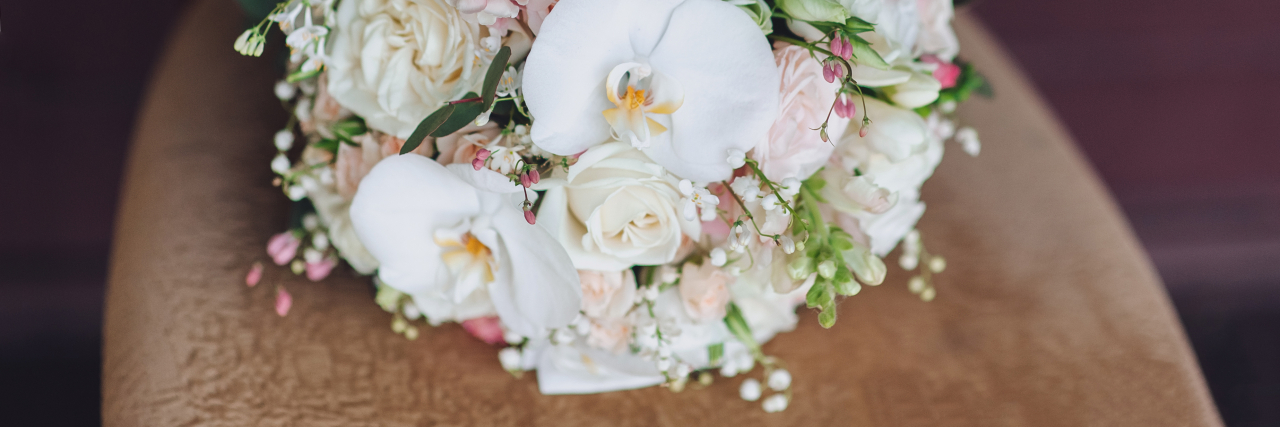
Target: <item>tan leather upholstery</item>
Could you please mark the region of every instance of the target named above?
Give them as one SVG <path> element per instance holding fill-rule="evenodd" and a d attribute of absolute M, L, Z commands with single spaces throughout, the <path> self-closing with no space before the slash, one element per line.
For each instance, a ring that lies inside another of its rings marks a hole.
<path fill-rule="evenodd" d="M 920 225 L 930 249 L 949 258 L 949 270 L 939 278 L 937 301 L 925 304 L 905 289 L 906 275 L 892 268 L 888 283 L 841 302 L 839 323 L 825 331 L 807 310 L 797 331 L 770 341 L 765 350 L 786 359 L 795 378 L 795 401 L 785 413 L 769 414 L 736 396 L 742 376 L 675 394 L 661 388 L 586 396 L 541 396 L 531 374 L 516 381 L 499 368 L 496 351 L 451 325 L 429 330 L 412 342 L 389 331 L 390 317 L 372 303 L 370 281 L 341 270 L 323 283 L 311 283 L 270 266 L 263 284 L 249 289 L 242 282 L 250 263 L 265 259 L 264 243 L 285 224 L 287 202 L 270 184 L 271 135 L 286 119 L 270 92 L 276 75 L 269 58 L 239 58 L 230 45 L 245 23 L 230 0 L 202 0 L 182 20 L 158 68 L 138 124 L 117 229 L 106 314 L 103 418 L 107 426 L 271 426 L 581 425 L 1134 426 L 1208 426 L 1221 425 L 1195 361 L 1159 281 L 1112 200 L 1040 98 L 1002 50 L 970 15 L 957 22 L 966 53 L 994 83 L 998 98 L 967 103 L 960 116 L 982 132 L 983 155 L 971 159 L 954 145 L 924 192 L 930 208 Z M 294 296 L 293 312 L 285 319 L 274 315 L 272 292 L 275 283 L 284 283 Z"/>

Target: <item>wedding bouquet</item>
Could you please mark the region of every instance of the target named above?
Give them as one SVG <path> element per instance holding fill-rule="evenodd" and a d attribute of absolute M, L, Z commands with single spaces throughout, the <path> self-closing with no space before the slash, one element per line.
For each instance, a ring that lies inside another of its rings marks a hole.
<path fill-rule="evenodd" d="M 885 280 L 884 256 L 902 241 L 901 267 L 918 271 L 908 289 L 927 302 L 936 296 L 931 276 L 945 269 L 945 260 L 926 251 L 914 226 L 926 208 L 918 191 L 943 156 L 944 141 L 954 139 L 972 156 L 980 151 L 976 132 L 955 127 L 955 104 L 987 86 L 972 67 L 958 62 L 950 0 L 293 0 L 278 4 L 266 20 L 242 34 L 233 45 L 242 54 L 260 56 L 271 28 L 278 26 L 288 47 L 287 76 L 274 89 L 292 115 L 287 126 L 275 135 L 274 182 L 295 205 L 295 224 L 267 243 L 271 260 L 318 282 L 344 260 L 355 272 L 373 276 L 377 304 L 393 315 L 392 330 L 414 340 L 421 325 L 457 322 L 479 339 L 499 346 L 499 364 L 513 374 L 535 369 L 540 390 L 547 394 L 593 393 L 660 385 L 679 391 L 691 380 L 708 384 L 713 370 L 730 377 L 762 365 L 763 380 L 744 380 L 740 394 L 773 412 L 785 409 L 791 399 L 790 376 L 780 360 L 763 354 L 761 343 L 796 326 L 798 305 L 819 310 L 818 323 L 830 328 L 837 320 L 836 300 Z M 277 287 L 277 312 L 286 315 L 292 297 Z M 245 281 L 258 284 L 264 269 L 257 263 Z"/>

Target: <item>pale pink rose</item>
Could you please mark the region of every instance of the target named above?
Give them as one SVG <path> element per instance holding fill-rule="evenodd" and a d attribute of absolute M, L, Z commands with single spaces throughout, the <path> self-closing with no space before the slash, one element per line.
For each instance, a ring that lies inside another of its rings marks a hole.
<path fill-rule="evenodd" d="M 360 182 L 376 164 L 386 157 L 397 155 L 404 144 L 405 140 L 386 134 L 374 131 L 352 138 L 361 146 L 357 147 L 346 143 L 340 143 L 334 167 L 335 183 L 339 194 L 347 200 L 351 200 L 354 196 Z M 429 157 L 432 153 L 432 142 L 429 138 L 411 152 Z"/>
<path fill-rule="evenodd" d="M 578 270 L 582 289 L 582 311 L 589 317 L 598 319 L 619 318 L 624 317 L 636 301 L 637 287 L 634 275 L 630 269 L 617 272 L 611 272 L 587 270 Z"/>
<path fill-rule="evenodd" d="M 323 73 L 318 77 L 316 94 L 311 104 L 310 114 L 306 116 L 307 120 L 300 120 L 300 127 L 304 134 L 316 133 L 325 138 L 333 138 L 332 125 L 338 121 L 348 117 L 352 114 L 340 105 L 328 92 L 327 73 Z"/>
<path fill-rule="evenodd" d="M 453 134 L 435 139 L 435 144 L 439 152 L 438 163 L 445 165 L 456 163 L 470 163 L 476 156 L 478 150 L 487 146 L 501 134 L 501 130 L 495 122 L 491 122 L 479 127 L 469 124 Z"/>
<path fill-rule="evenodd" d="M 292 232 L 284 232 L 273 236 L 268 242 L 267 251 L 275 264 L 280 265 L 288 264 L 296 255 L 301 242 Z"/>
<path fill-rule="evenodd" d="M 608 320 L 599 320 L 591 322 L 590 332 L 586 340 L 588 345 L 597 348 L 610 351 L 616 353 L 620 353 L 626 349 L 631 335 L 631 326 L 626 320 L 610 319 Z"/>
<path fill-rule="evenodd" d="M 263 275 L 264 268 L 261 262 L 255 262 L 246 276 L 245 282 L 248 287 L 253 287 L 257 285 L 260 281 Z"/>
<path fill-rule="evenodd" d="M 332 257 L 327 257 L 318 262 L 310 263 L 306 263 L 305 268 L 305 272 L 308 279 L 312 281 L 320 281 L 327 277 L 337 264 L 337 259 Z"/>
<path fill-rule="evenodd" d="M 462 322 L 462 327 L 469 333 L 484 342 L 490 344 L 498 344 L 504 342 L 504 332 L 501 325 L 500 319 L 496 316 L 484 317 L 469 319 Z"/>
<path fill-rule="evenodd" d="M 680 298 L 686 312 L 693 320 L 698 322 L 722 319 L 726 313 L 726 306 L 730 298 L 729 287 L 736 278 L 721 269 L 712 265 L 708 262 L 698 265 L 691 262 L 684 264 L 679 289 Z"/>
<path fill-rule="evenodd" d="M 292 305 L 292 295 L 282 286 L 277 287 L 277 293 L 275 305 L 275 309 L 278 315 L 282 317 L 287 315 Z"/>
<path fill-rule="evenodd" d="M 780 72 L 780 105 L 778 117 L 769 131 L 767 139 L 762 140 L 751 152 L 751 157 L 759 162 L 766 176 L 777 182 L 792 176 L 803 181 L 823 166 L 829 159 L 835 147 L 833 142 L 823 141 L 817 129 L 830 117 L 826 131 L 832 141 L 839 140 L 850 120 L 829 113 L 836 99 L 836 93 L 840 86 L 839 82 L 829 83 L 822 77 L 822 63 L 813 59 L 805 49 L 796 46 L 779 44 L 775 52 L 775 60 Z"/>
<path fill-rule="evenodd" d="M 530 28 L 535 35 L 539 33 L 542 23 L 551 12 L 554 7 L 559 0 L 529 0 L 526 6 L 527 22 Z"/>

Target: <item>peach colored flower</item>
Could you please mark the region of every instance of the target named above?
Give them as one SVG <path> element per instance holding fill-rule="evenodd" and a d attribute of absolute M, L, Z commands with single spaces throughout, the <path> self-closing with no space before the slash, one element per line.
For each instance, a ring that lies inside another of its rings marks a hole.
<path fill-rule="evenodd" d="M 311 120 L 305 122 L 304 133 L 309 133 L 313 131 L 326 138 L 333 138 L 332 127 L 334 123 L 351 115 L 350 111 L 346 110 L 329 94 L 327 80 L 327 73 L 323 73 L 318 79 L 316 94 L 312 103 Z"/>
<path fill-rule="evenodd" d="M 535 35 L 539 33 L 542 23 L 551 12 L 554 7 L 559 0 L 529 0 L 526 6 L 526 11 L 528 24 Z"/>
<path fill-rule="evenodd" d="M 630 268 L 617 272 L 612 272 L 585 270 L 578 270 L 582 288 L 582 311 L 589 317 L 599 319 L 611 319 L 624 317 L 636 301 L 637 287 L 634 275 Z"/>
<path fill-rule="evenodd" d="M 361 180 L 377 163 L 388 156 L 397 155 L 405 142 L 404 140 L 390 135 L 372 131 L 365 134 L 354 137 L 354 141 L 360 144 L 359 148 L 346 143 L 340 143 L 334 168 L 337 191 L 346 200 L 351 200 L 355 193 Z M 430 140 L 425 140 L 421 145 L 411 152 L 429 157 L 432 153 L 432 145 Z"/>
<path fill-rule="evenodd" d="M 680 298 L 686 312 L 693 320 L 698 322 L 722 319 L 726 313 L 726 306 L 730 298 L 729 287 L 736 278 L 708 262 L 698 265 L 690 262 L 684 264 L 679 289 Z"/>
<path fill-rule="evenodd" d="M 751 157 L 761 163 L 761 167 L 767 176 L 776 181 L 791 177 L 804 180 L 823 166 L 829 159 L 835 147 L 833 142 L 822 141 L 818 129 L 827 118 L 840 86 L 840 82 L 830 83 L 823 78 L 821 63 L 813 59 L 805 49 L 791 45 L 779 44 L 775 52 L 775 60 L 780 72 L 780 104 L 778 117 L 768 132 L 768 138 L 761 141 L 751 152 Z M 849 120 L 832 114 L 826 131 L 830 138 L 838 139 L 844 132 Z"/>
<path fill-rule="evenodd" d="M 631 333 L 631 325 L 625 320 L 612 319 L 608 320 L 598 320 L 591 323 L 590 331 L 586 341 L 589 346 L 614 352 L 619 353 L 626 349 Z"/>
<path fill-rule="evenodd" d="M 445 165 L 456 163 L 470 163 L 475 157 L 478 150 L 487 146 L 500 136 L 501 130 L 495 122 L 489 122 L 483 126 L 478 127 L 473 124 L 469 124 L 458 131 L 446 136 L 435 139 L 435 145 L 439 152 L 438 163 Z"/>

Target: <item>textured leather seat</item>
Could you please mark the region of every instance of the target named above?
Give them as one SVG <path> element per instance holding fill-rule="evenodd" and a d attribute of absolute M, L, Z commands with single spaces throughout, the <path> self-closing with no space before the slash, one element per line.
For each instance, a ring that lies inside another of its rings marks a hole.
<path fill-rule="evenodd" d="M 287 201 L 270 184 L 271 136 L 285 121 L 270 88 L 278 76 L 269 59 L 240 58 L 230 47 L 245 23 L 231 0 L 202 0 L 184 17 L 159 65 L 136 130 L 116 234 L 106 314 L 103 418 L 107 426 L 271 426 L 579 425 L 1138 426 L 1209 426 L 1221 424 L 1191 351 L 1158 278 L 1112 200 L 1042 100 L 1002 50 L 972 17 L 962 14 L 957 24 L 966 55 L 994 82 L 997 98 L 966 103 L 960 117 L 981 131 L 984 148 L 980 157 L 968 158 L 955 145 L 923 192 L 930 208 L 920 226 L 931 251 L 948 257 L 950 267 L 937 281 L 938 299 L 926 304 L 905 289 L 906 274 L 891 268 L 889 281 L 841 303 L 839 323 L 831 330 L 820 329 L 813 313 L 804 310 L 798 330 L 770 341 L 765 350 L 786 360 L 794 377 L 795 400 L 786 412 L 771 415 L 737 397 L 741 376 L 675 393 L 659 388 L 586 396 L 541 396 L 531 374 L 515 380 L 499 368 L 496 351 L 452 325 L 427 330 L 414 342 L 389 331 L 390 316 L 372 303 L 370 281 L 341 270 L 322 283 L 311 283 L 270 266 L 262 285 L 248 289 L 242 282 L 250 263 L 265 259 L 264 242 L 286 222 Z M 274 315 L 272 291 L 277 282 L 292 290 L 295 304 L 288 318 Z"/>

